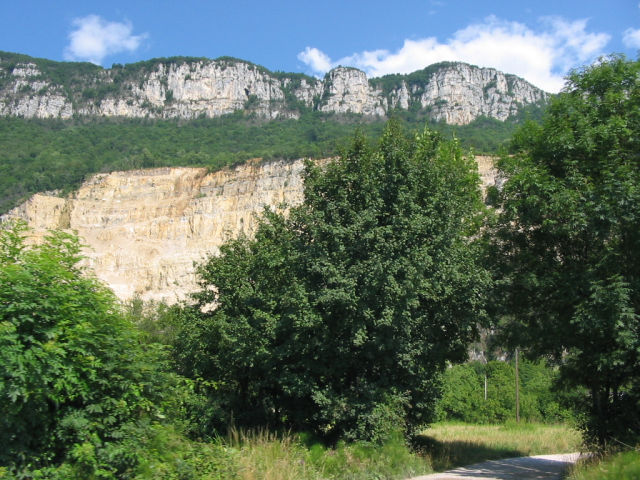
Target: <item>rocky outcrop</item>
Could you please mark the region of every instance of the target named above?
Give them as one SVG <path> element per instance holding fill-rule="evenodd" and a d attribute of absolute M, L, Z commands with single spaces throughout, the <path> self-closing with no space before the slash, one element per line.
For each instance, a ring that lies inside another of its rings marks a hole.
<path fill-rule="evenodd" d="M 482 69 L 460 64 L 455 64 L 440 69 L 433 74 L 433 78 L 419 95 L 419 101 L 422 107 L 431 109 L 431 116 L 434 120 L 443 121 L 449 124 L 467 124 L 479 116 L 494 118 L 503 121 L 516 114 L 522 105 L 533 104 L 547 98 L 541 92 L 531 88 L 530 84 L 517 77 L 506 75 L 493 69 Z M 413 91 L 414 95 L 419 91 L 420 87 L 414 86 Z"/>
<path fill-rule="evenodd" d="M 322 80 L 299 74 L 274 73 L 262 67 L 238 59 L 222 58 L 215 60 L 188 58 L 160 59 L 107 69 L 91 65 L 48 61 L 20 55 L 0 52 L 0 114 L 33 118 L 69 118 L 76 115 L 191 119 L 201 117 L 215 117 L 243 110 L 265 118 L 298 118 L 305 109 L 340 114 L 350 113 L 382 117 L 394 109 L 410 109 L 423 112 L 432 119 L 453 124 L 465 124 L 482 115 L 502 120 L 518 113 L 522 106 L 546 101 L 549 95 L 520 78 L 488 68 L 481 68 L 461 63 L 440 63 L 409 75 L 397 75 L 368 79 L 364 72 L 353 68 L 339 67 L 331 70 Z"/>
<path fill-rule="evenodd" d="M 203 168 L 164 168 L 95 175 L 70 197 L 60 198 L 53 193 L 38 194 L 0 219 L 21 218 L 33 228 L 36 235 L 41 235 L 48 229 L 66 229 L 76 231 L 86 245 L 85 252 L 87 265 L 123 299 L 139 296 L 147 300 L 164 300 L 170 303 L 182 298 L 195 288 L 194 262 L 202 261 L 208 254 L 217 254 L 222 243 L 240 233 L 251 235 L 256 227 L 256 216 L 266 207 L 283 208 L 283 203 L 298 205 L 303 199 L 302 171 L 304 167 L 302 159 L 291 162 L 282 161 L 266 163 L 251 161 L 237 167 L 212 173 Z M 477 161 L 484 184 L 491 184 L 495 176 L 490 158 L 481 156 Z"/>
<path fill-rule="evenodd" d="M 363 114 L 370 116 L 385 116 L 387 109 L 387 103 L 379 90 L 373 90 L 369 84 L 365 72 L 352 68 L 338 67 L 327 74 L 324 81 L 325 95 L 325 101 L 320 105 L 319 110 L 326 112 Z"/>

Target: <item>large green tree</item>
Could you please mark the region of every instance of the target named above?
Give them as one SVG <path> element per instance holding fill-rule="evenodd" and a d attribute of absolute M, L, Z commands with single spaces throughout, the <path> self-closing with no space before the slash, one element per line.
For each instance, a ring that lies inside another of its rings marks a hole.
<path fill-rule="evenodd" d="M 515 137 L 516 154 L 502 159 L 500 167 L 507 180 L 499 196 L 500 219 L 493 233 L 493 259 L 497 262 L 499 279 L 496 298 L 512 320 L 510 331 L 512 339 L 535 354 L 552 355 L 561 365 L 561 378 L 567 384 L 586 388 L 588 392 L 583 410 L 587 439 L 604 446 L 613 439 L 640 435 L 640 275 L 640 63 L 619 57 L 610 57 L 570 75 L 563 91 L 553 100 L 541 126 L 530 124 Z"/>
<path fill-rule="evenodd" d="M 313 430 L 326 438 L 357 438 L 380 439 L 393 428 L 411 427 L 432 421 L 439 388 L 439 375 L 448 361 L 465 359 L 468 342 L 474 337 L 476 323 L 482 316 L 483 291 L 487 283 L 487 273 L 477 265 L 474 235 L 478 233 L 482 205 L 478 177 L 472 157 L 463 155 L 458 143 L 446 141 L 431 130 L 407 139 L 396 124 L 390 124 L 374 148 L 357 136 L 349 149 L 339 158 L 323 166 L 306 166 L 304 204 L 291 210 L 288 216 L 266 213 L 253 240 L 237 239 L 224 246 L 219 257 L 211 257 L 199 270 L 202 290 L 196 295 L 176 351 L 185 374 L 217 381 L 218 394 L 235 420 L 251 424 L 269 422 Z"/>

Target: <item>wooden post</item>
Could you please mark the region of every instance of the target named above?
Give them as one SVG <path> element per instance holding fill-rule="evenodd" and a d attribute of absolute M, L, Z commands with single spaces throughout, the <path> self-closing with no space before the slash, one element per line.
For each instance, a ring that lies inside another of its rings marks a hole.
<path fill-rule="evenodd" d="M 519 362 L 518 364 L 519 351 L 517 347 L 515 350 L 515 377 L 516 387 L 515 391 L 516 399 L 516 421 L 518 424 L 520 420 L 520 416 L 519 393 Z"/>
<path fill-rule="evenodd" d="M 486 402 L 487 398 L 487 376 L 486 371 L 485 369 L 484 378 L 484 399 Z"/>

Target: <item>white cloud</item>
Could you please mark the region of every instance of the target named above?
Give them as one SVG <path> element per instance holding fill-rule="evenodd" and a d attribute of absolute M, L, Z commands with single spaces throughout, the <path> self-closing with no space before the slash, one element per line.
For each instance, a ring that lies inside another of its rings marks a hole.
<path fill-rule="evenodd" d="M 315 72 L 325 72 L 331 69 L 332 67 L 331 61 L 329 57 L 318 49 L 314 48 L 306 47 L 304 51 L 298 53 L 297 58 L 301 61 L 308 65 Z"/>
<path fill-rule="evenodd" d="M 85 17 L 74 19 L 72 23 L 75 28 L 69 35 L 69 43 L 64 51 L 64 59 L 69 60 L 86 60 L 99 65 L 106 56 L 125 51 L 132 52 L 139 48 L 143 40 L 147 38 L 148 34 L 132 35 L 132 26 L 130 22 L 109 22 L 96 15 L 89 15 Z"/>
<path fill-rule="evenodd" d="M 626 47 L 631 48 L 640 48 L 640 29 L 635 29 L 629 28 L 623 32 L 623 42 Z"/>
<path fill-rule="evenodd" d="M 547 17 L 540 20 L 541 30 L 535 31 L 521 23 L 502 20 L 491 15 L 481 23 L 473 24 L 455 32 L 452 37 L 443 43 L 432 37 L 415 40 L 405 40 L 403 46 L 394 52 L 387 50 L 364 51 L 333 61 L 324 53 L 316 48 L 308 47 L 297 56 L 315 73 L 319 74 L 339 65 L 352 66 L 362 69 L 370 76 L 379 76 L 391 73 L 409 73 L 441 61 L 461 61 L 484 67 L 491 67 L 520 76 L 543 89 L 552 92 L 558 92 L 564 84 L 563 77 L 570 68 L 589 62 L 599 56 L 610 38 L 607 34 L 586 32 L 587 20 L 568 21 L 558 17 Z"/>

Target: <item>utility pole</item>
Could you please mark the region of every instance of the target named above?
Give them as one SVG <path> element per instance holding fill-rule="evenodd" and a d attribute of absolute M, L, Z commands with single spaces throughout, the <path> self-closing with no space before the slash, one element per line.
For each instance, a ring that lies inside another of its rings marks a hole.
<path fill-rule="evenodd" d="M 516 385 L 515 383 L 516 406 L 516 422 L 519 423 L 520 419 L 519 391 L 519 359 L 518 361 L 519 354 L 519 350 L 516 346 L 515 353 L 515 379 Z"/>

